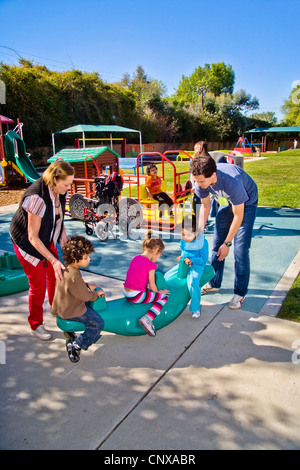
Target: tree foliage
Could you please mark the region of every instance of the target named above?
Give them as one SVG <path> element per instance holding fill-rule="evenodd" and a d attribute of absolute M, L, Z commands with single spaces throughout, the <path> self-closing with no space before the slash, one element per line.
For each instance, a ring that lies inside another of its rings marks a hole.
<path fill-rule="evenodd" d="M 284 114 L 284 125 L 291 126 L 300 126 L 300 83 L 298 83 L 293 89 L 290 95 L 287 100 L 286 99 L 282 107 L 282 111 Z"/>
<path fill-rule="evenodd" d="M 205 92 L 209 92 L 216 96 L 223 94 L 232 94 L 235 80 L 235 75 L 231 65 L 225 65 L 223 61 L 222 63 L 209 64 L 205 64 L 204 67 L 198 66 L 190 76 L 183 76 L 174 96 L 176 100 L 195 104 Z"/>
<path fill-rule="evenodd" d="M 223 63 L 209 64 L 197 67 L 190 77 L 183 77 L 174 95 L 167 97 L 167 88 L 162 82 L 148 76 L 142 66 L 138 66 L 132 76 L 125 74 L 119 83 L 105 83 L 97 73 L 89 73 L 78 70 L 71 70 L 62 72 L 52 71 L 42 65 L 38 65 L 28 60 L 20 59 L 19 64 L 10 66 L 0 62 L 0 79 L 6 84 L 6 104 L 0 104 L 0 112 L 16 121 L 18 117 L 24 124 L 24 137 L 27 147 L 50 146 L 52 133 L 77 124 L 113 124 L 141 130 L 144 142 L 192 142 L 199 139 L 218 140 L 234 140 L 246 130 L 250 128 L 254 120 L 246 116 L 247 112 L 258 108 L 258 100 L 243 90 L 234 91 L 235 74 L 231 66 Z"/>
<path fill-rule="evenodd" d="M 0 69 L 0 78 L 6 84 L 6 104 L 0 107 L 1 113 L 15 120 L 19 117 L 21 121 L 25 123 L 26 141 L 30 147 L 42 146 L 51 144 L 51 133 L 76 124 L 111 124 L 116 123 L 129 127 L 136 123 L 136 102 L 133 92 L 115 84 L 107 84 L 103 82 L 97 73 L 90 73 L 74 70 L 63 72 L 52 72 L 44 66 L 37 65 L 21 59 L 19 66 L 9 66 L 2 63 Z"/>

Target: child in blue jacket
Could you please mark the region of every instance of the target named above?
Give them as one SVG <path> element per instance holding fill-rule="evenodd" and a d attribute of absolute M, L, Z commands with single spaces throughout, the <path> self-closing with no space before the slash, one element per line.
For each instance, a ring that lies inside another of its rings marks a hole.
<path fill-rule="evenodd" d="M 190 266 L 190 269 L 187 278 L 187 284 L 191 296 L 190 309 L 193 318 L 199 318 L 201 314 L 201 307 L 200 303 L 201 297 L 201 292 L 200 281 L 206 264 L 208 260 L 208 243 L 203 234 L 199 234 L 195 214 L 184 216 L 182 224 L 182 236 L 180 243 L 181 255 L 176 258 L 178 262 L 183 257 L 185 263 Z"/>

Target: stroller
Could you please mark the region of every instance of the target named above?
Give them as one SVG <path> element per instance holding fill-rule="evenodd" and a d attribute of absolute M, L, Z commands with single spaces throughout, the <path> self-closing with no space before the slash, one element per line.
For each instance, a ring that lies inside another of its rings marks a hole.
<path fill-rule="evenodd" d="M 111 175 L 102 175 L 94 178 L 95 188 L 95 198 L 85 198 L 82 194 L 76 193 L 71 196 L 69 203 L 70 212 L 72 217 L 78 219 L 83 220 L 87 235 L 91 235 L 95 234 L 102 241 L 106 241 L 110 233 L 116 238 L 112 230 L 114 225 L 118 225 L 121 231 L 127 233 L 129 225 L 129 222 L 126 217 L 120 217 L 119 204 L 119 197 L 123 188 L 123 181 L 121 175 L 114 171 Z"/>

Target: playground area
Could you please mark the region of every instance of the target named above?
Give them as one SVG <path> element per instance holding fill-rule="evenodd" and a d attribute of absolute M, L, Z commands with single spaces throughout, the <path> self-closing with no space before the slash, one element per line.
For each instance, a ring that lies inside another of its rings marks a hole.
<path fill-rule="evenodd" d="M 171 323 L 158 331 L 155 338 L 144 336 L 126 336 L 104 332 L 102 338 L 86 352 L 78 364 L 71 364 L 66 355 L 65 340 L 45 302 L 45 324 L 54 336 L 52 342 L 41 342 L 29 334 L 27 320 L 27 291 L 0 298 L 1 344 L 5 343 L 6 361 L 1 366 L 1 449 L 99 449 L 104 457 L 116 450 L 167 450 L 171 452 L 187 449 L 191 455 L 198 450 L 252 449 L 275 450 L 299 449 L 299 420 L 300 412 L 298 394 L 300 383 L 299 346 L 300 324 L 275 318 L 286 291 L 290 288 L 299 265 L 300 210 L 259 208 L 252 244 L 252 276 L 249 294 L 241 311 L 232 311 L 226 306 L 232 287 L 232 259 L 227 260 L 224 287 L 219 293 L 202 296 L 202 316 L 197 320 L 192 318 L 188 307 Z M 119 298 L 126 268 L 132 256 L 140 250 L 141 240 L 110 239 L 103 243 L 93 235 L 96 250 L 89 271 L 83 272 L 85 280 L 101 285 L 109 301 Z M 7 229 L 16 206 L 0 207 L 0 224 L 4 250 L 12 251 Z M 174 232 L 166 243 L 166 255 L 160 259 L 159 269 L 163 272 L 173 263 L 179 243 Z M 82 221 L 66 219 L 67 231 L 71 235 L 82 229 Z M 206 236 L 211 243 L 211 227 Z"/>
<path fill-rule="evenodd" d="M 82 354 L 80 363 L 71 364 L 65 352 L 65 339 L 45 300 L 45 325 L 54 337 L 50 342 L 42 342 L 30 335 L 28 324 L 28 290 L 0 296 L 1 422 L 0 449 L 80 449 L 108 451 L 127 450 L 204 450 L 246 449 L 281 450 L 300 448 L 299 429 L 300 410 L 298 396 L 300 381 L 300 324 L 276 318 L 281 304 L 299 271 L 300 257 L 300 209 L 285 207 L 267 207 L 259 206 L 251 242 L 251 275 L 248 294 L 241 310 L 233 311 L 228 308 L 233 288 L 233 252 L 227 257 L 222 290 L 201 297 L 202 313 L 198 320 L 193 319 L 187 304 L 172 320 L 158 330 L 155 339 L 145 335 L 127 335 L 105 330 L 99 341 Z M 126 200 L 133 199 L 143 213 L 143 223 L 132 229 L 130 234 L 115 223 L 105 240 L 97 236 L 96 229 L 87 234 L 84 215 L 91 211 L 97 217 L 96 224 L 105 222 L 103 215 L 99 215 L 95 192 L 95 178 L 100 178 L 105 167 L 105 178 L 121 169 L 122 159 L 109 147 L 99 147 L 92 156 L 86 153 L 81 140 L 74 157 L 73 148 L 63 155 L 76 166 L 75 183 L 72 195 L 81 194 L 75 200 L 79 218 L 65 216 L 67 235 L 85 235 L 95 246 L 88 269 L 82 270 L 85 281 L 100 285 L 105 292 L 107 303 L 119 302 L 126 273 L 131 259 L 140 252 L 144 233 L 150 226 L 165 242 L 164 255 L 157 261 L 158 271 L 164 274 L 176 264 L 179 248 L 182 214 L 191 212 L 191 198 L 183 184 L 189 176 L 179 163 L 192 157 L 188 152 L 175 152 L 175 156 L 150 151 L 142 152 L 132 159 L 130 173 L 123 172 Z M 175 216 L 164 221 L 157 215 L 157 206 L 149 202 L 139 189 L 144 185 L 145 177 L 140 165 L 144 156 L 155 160 L 168 191 L 177 203 Z M 1 255 L 13 252 L 9 232 L 10 223 L 19 200 L 0 206 Z M 214 220 L 211 214 L 205 234 L 211 254 Z M 18 137 L 13 136 L 13 147 L 7 144 L 15 158 L 14 164 L 20 171 L 20 163 L 15 153 Z M 23 171 L 26 152 L 19 142 Z M 131 202 L 127 207 L 126 218 L 132 212 Z M 26 169 L 33 179 L 38 176 Z"/>

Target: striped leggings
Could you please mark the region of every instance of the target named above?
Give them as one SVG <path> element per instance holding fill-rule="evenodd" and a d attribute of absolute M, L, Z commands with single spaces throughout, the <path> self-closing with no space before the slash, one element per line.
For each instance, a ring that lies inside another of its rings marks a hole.
<path fill-rule="evenodd" d="M 138 304 L 143 303 L 154 303 L 149 310 L 145 315 L 151 322 L 161 311 L 168 299 L 168 297 L 166 294 L 156 293 L 152 291 L 148 290 L 144 291 L 137 291 L 127 292 L 124 288 L 123 292 L 127 300 L 130 302 Z"/>

